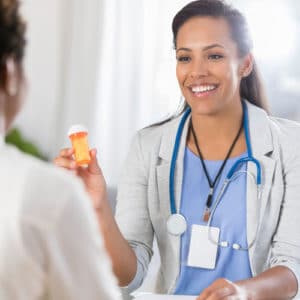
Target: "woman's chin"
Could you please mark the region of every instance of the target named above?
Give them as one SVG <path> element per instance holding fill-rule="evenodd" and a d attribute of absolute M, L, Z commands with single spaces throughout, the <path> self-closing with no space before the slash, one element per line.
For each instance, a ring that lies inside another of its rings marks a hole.
<path fill-rule="evenodd" d="M 193 114 L 198 115 L 208 116 L 212 116 L 216 114 L 220 111 L 220 107 L 218 110 L 218 107 L 211 102 L 209 104 L 208 102 L 204 103 L 195 103 L 193 100 L 192 102 L 188 102 L 188 103 L 191 108 Z"/>

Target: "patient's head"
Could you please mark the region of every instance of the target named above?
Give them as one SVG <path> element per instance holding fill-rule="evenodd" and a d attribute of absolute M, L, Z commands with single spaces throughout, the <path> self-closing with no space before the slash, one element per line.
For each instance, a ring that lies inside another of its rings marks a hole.
<path fill-rule="evenodd" d="M 5 133 L 8 129 L 11 123 L 21 106 L 24 90 L 25 82 L 22 67 L 22 63 L 24 54 L 25 40 L 25 25 L 19 13 L 19 0 L 0 0 L 0 129 L 1 133 Z"/>

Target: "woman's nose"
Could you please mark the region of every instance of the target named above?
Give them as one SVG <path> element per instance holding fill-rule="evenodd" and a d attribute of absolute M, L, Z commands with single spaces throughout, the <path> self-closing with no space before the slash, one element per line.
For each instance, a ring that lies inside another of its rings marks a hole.
<path fill-rule="evenodd" d="M 196 61 L 192 64 L 190 74 L 189 74 L 192 79 L 196 78 L 203 77 L 208 75 L 208 70 L 207 65 L 203 60 L 200 60 Z"/>

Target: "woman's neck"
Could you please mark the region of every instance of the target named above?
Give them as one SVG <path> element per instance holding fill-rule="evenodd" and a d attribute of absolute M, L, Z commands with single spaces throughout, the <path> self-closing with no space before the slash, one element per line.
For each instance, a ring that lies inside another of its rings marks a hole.
<path fill-rule="evenodd" d="M 197 138 L 198 144 L 204 159 L 213 160 L 220 160 L 224 159 L 228 151 L 240 129 L 243 117 L 242 105 L 240 105 L 235 109 L 231 109 L 226 112 L 223 112 L 219 114 L 211 115 L 198 115 L 192 112 L 192 123 Z M 238 156 L 246 151 L 246 146 L 244 132 L 242 131 L 234 147 L 230 157 Z M 197 149 L 195 143 L 191 130 L 187 139 L 187 145 L 191 151 L 198 155 Z"/>

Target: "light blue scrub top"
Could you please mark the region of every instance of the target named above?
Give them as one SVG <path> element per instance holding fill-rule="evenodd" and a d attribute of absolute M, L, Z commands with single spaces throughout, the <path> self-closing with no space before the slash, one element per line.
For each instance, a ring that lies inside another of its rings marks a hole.
<path fill-rule="evenodd" d="M 181 237 L 181 268 L 174 294 L 198 295 L 207 287 L 220 277 L 233 281 L 241 280 L 252 277 L 249 260 L 248 251 L 235 250 L 230 247 L 218 247 L 216 266 L 213 270 L 187 266 L 187 259 L 189 250 L 191 226 L 194 224 L 206 225 L 202 218 L 209 190 L 209 186 L 199 157 L 186 148 L 184 159 L 184 172 L 180 213 L 186 218 L 188 226 L 187 230 Z M 246 224 L 246 172 L 241 175 L 229 184 L 213 216 L 212 226 L 216 226 L 220 228 L 220 241 L 228 241 L 230 244 L 237 243 L 243 247 L 247 247 Z M 213 197 L 213 206 L 221 187 L 228 172 L 235 162 L 242 157 L 246 157 L 246 153 L 238 157 L 228 159 L 224 169 L 216 185 Z M 205 160 L 206 167 L 212 181 L 214 179 L 223 161 L 211 161 Z M 242 164 L 238 171 L 246 170 L 246 164 Z"/>

